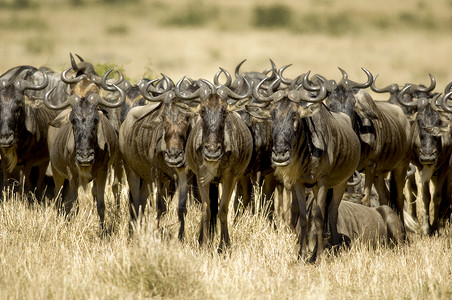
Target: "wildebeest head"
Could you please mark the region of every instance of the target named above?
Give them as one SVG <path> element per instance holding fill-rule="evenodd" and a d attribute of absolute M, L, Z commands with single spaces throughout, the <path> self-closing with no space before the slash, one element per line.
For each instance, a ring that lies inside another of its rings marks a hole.
<path fill-rule="evenodd" d="M 169 78 L 162 74 L 163 78 L 156 86 L 151 85 L 157 80 L 149 81 L 142 81 L 140 84 L 141 93 L 146 100 L 153 102 L 162 102 L 157 118 L 152 121 L 152 127 L 155 128 L 159 125 L 162 125 L 163 133 L 163 140 L 161 146 L 158 151 L 163 152 L 164 159 L 168 166 L 176 168 L 184 166 L 186 161 L 185 154 L 185 147 L 190 128 L 190 124 L 191 114 L 184 111 L 173 103 L 178 101 L 173 90 L 174 85 Z M 166 83 L 166 88 L 159 88 L 159 86 L 164 80 Z M 154 94 L 159 94 L 156 96 L 152 95 Z"/>
<path fill-rule="evenodd" d="M 71 106 L 71 110 L 68 117 L 72 127 L 74 137 L 75 153 L 75 157 L 76 163 L 80 166 L 88 166 L 93 164 L 95 159 L 96 151 L 98 149 L 104 150 L 108 142 L 105 137 L 102 128 L 99 128 L 99 123 L 103 116 L 102 107 L 107 108 L 115 108 L 121 106 L 125 100 L 125 93 L 118 86 L 114 85 L 121 96 L 117 102 L 113 103 L 109 102 L 104 99 L 97 93 L 90 93 L 85 97 L 81 97 L 75 94 L 70 96 L 65 102 L 58 105 L 54 105 L 49 102 L 49 96 L 53 91 L 53 89 L 46 93 L 44 100 L 45 105 L 50 109 L 59 110 Z M 63 118 L 53 120 L 51 125 L 55 127 L 60 127 L 64 122 Z"/>
<path fill-rule="evenodd" d="M 77 56 L 80 61 L 77 65 L 74 58 L 70 53 L 71 66 L 62 72 L 61 77 L 62 81 L 71 86 L 71 93 L 84 97 L 91 93 L 99 93 L 99 88 L 102 88 L 101 92 L 102 97 L 109 97 L 110 92 L 117 92 L 113 84 L 120 86 L 122 90 L 126 90 L 126 85 L 130 85 L 124 78 L 121 72 L 117 70 L 118 78 L 117 80 L 112 81 L 112 79 L 106 80 L 114 68 L 111 69 L 101 77 L 96 73 L 92 64 L 86 61 L 78 55 Z M 117 95 L 111 96 L 116 99 Z"/>
<path fill-rule="evenodd" d="M 260 86 L 265 80 L 265 79 L 254 88 L 253 92 L 256 99 L 261 102 L 272 102 L 271 114 L 272 126 L 272 136 L 273 142 L 271 159 L 273 164 L 279 167 L 288 165 L 298 149 L 300 133 L 302 129 L 301 123 L 304 122 L 304 118 L 313 116 L 319 111 L 322 105 L 322 101 L 326 96 L 326 90 L 324 86 L 320 84 L 320 89 L 317 96 L 304 89 L 300 90 L 301 84 L 295 89 L 280 90 L 268 96 L 261 95 L 260 91 Z"/>
<path fill-rule="evenodd" d="M 24 127 L 31 133 L 35 132 L 35 125 L 33 120 L 34 116 L 29 111 L 30 107 L 27 107 L 26 102 L 26 97 L 23 93 L 27 90 L 40 90 L 45 88 L 48 84 L 48 78 L 44 71 L 43 73 L 44 80 L 42 84 L 36 85 L 24 79 L 19 79 L 12 82 L 9 80 L 0 80 L 0 147 L 5 148 L 9 148 L 14 145 Z"/>
<path fill-rule="evenodd" d="M 216 86 L 206 80 L 202 79 L 198 81 L 199 89 L 193 93 L 183 93 L 179 87 L 181 82 L 180 80 L 175 90 L 178 97 L 185 100 L 196 99 L 200 99 L 197 106 L 190 110 L 199 114 L 201 121 L 201 141 L 200 145 L 202 154 L 205 161 L 214 162 L 219 161 L 228 150 L 230 135 L 234 133 L 225 131 L 226 120 L 229 114 L 239 110 L 244 109 L 244 104 L 248 102 L 252 91 L 247 80 L 243 79 L 248 87 L 246 92 L 242 96 L 236 93 L 224 85 Z M 239 100 L 233 103 L 227 103 L 232 100 Z"/>
<path fill-rule="evenodd" d="M 429 98 L 433 96 L 432 92 L 436 86 L 436 81 L 433 75 L 429 74 L 430 80 L 430 86 L 426 86 L 422 84 L 405 84 L 401 91 L 399 89 L 399 85 L 395 84 L 390 85 L 382 89 L 378 89 L 372 84 L 372 90 L 376 92 L 389 92 L 391 96 L 390 95 L 389 103 L 400 105 L 403 111 L 412 123 L 415 118 L 416 111 L 416 107 L 412 106 L 404 105 L 402 104 L 411 102 L 415 99 L 425 98 Z"/>
<path fill-rule="evenodd" d="M 416 150 L 418 151 L 417 155 L 421 163 L 427 165 L 436 163 L 438 159 L 438 155 L 442 148 L 441 141 L 441 136 L 446 133 L 450 132 L 449 125 L 443 123 L 440 116 L 445 112 L 438 108 L 438 101 L 445 102 L 449 95 L 446 94 L 444 98 L 439 99 L 439 94 L 435 94 L 428 97 L 415 98 L 411 96 L 411 102 L 399 101 L 403 106 L 412 107 L 416 109 L 415 119 L 415 123 L 418 129 L 415 133 L 418 134 L 419 144 Z M 403 94 L 405 90 L 411 88 L 408 86 L 402 90 L 401 94 Z"/>

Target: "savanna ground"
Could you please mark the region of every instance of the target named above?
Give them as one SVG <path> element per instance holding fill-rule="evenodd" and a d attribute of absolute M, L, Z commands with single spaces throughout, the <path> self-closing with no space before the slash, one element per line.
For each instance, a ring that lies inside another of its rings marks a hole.
<path fill-rule="evenodd" d="M 452 28 L 452 1 L 378 1 L 378 5 L 356 0 L 336 1 L 253 1 L 152 1 L 148 0 L 114 1 L 69 0 L 65 1 L 0 0 L 0 73 L 20 64 L 45 65 L 59 71 L 69 66 L 69 52 L 76 53 L 97 65 L 98 71 L 112 65 L 119 67 L 133 83 L 143 77 L 156 77 L 163 73 L 176 80 L 183 76 L 211 79 L 220 66 L 232 70 L 242 59 L 247 59 L 242 70 L 262 70 L 268 67 L 270 57 L 279 66 L 292 63 L 286 75 L 290 77 L 309 70 L 331 78 L 340 79 L 339 65 L 348 72 L 352 80 L 363 81 L 362 66 L 379 75 L 378 86 L 394 83 L 428 83 L 428 72 L 438 80 L 437 90 L 441 92 L 452 79 L 452 70 L 449 66 Z M 265 206 L 255 214 L 247 211 L 234 222 L 230 213 L 230 232 L 232 245 L 225 254 L 217 254 L 218 234 L 211 247 L 198 248 L 197 240 L 200 218 L 200 205 L 191 202 L 188 210 L 185 243 L 177 241 L 178 225 L 174 202 L 169 202 L 170 210 L 163 220 L 163 233 L 156 231 L 154 209 L 148 209 L 144 223 L 129 236 L 127 192 L 123 192 L 121 211 L 115 215 L 111 191 L 107 192 L 107 226 L 113 230 L 107 238 L 100 237 L 97 214 L 90 199 L 81 196 L 79 214 L 68 221 L 58 214 L 51 198 L 41 204 L 28 204 L 5 189 L 0 204 L 0 299 L 124 299 L 156 298 L 235 299 L 304 299 L 315 298 L 450 299 L 452 295 L 451 227 L 447 226 L 433 237 L 411 236 L 408 243 L 391 248 L 382 245 L 375 250 L 360 242 L 336 256 L 329 255 L 318 265 L 306 264 L 296 259 L 295 236 L 286 229 L 276 231 L 268 221 Z"/>

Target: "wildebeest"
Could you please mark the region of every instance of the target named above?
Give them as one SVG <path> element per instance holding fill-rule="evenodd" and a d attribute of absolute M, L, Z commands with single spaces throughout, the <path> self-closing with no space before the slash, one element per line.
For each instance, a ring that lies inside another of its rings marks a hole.
<path fill-rule="evenodd" d="M 154 81 L 143 82 L 140 88 L 143 97 L 151 103 L 144 106 L 134 108 L 130 111 L 120 129 L 120 148 L 126 163 L 126 170 L 130 191 L 130 211 L 131 219 L 135 220 L 139 215 L 140 211 L 144 211 L 149 192 L 149 186 L 154 182 L 157 189 L 156 198 L 157 220 L 165 210 L 163 197 L 166 189 L 169 193 L 172 186 L 176 185 L 179 197 L 177 212 L 180 223 L 179 238 L 182 239 L 184 234 L 187 197 L 187 183 L 189 172 L 185 156 L 185 146 L 191 127 L 191 118 L 193 114 L 188 114 L 178 108 L 175 103 L 180 101 L 176 96 L 171 81 L 164 75 L 164 80 L 168 85 L 165 90 L 160 90 L 152 85 Z M 183 79 L 178 84 L 179 88 L 182 83 Z"/>
<path fill-rule="evenodd" d="M 346 113 L 350 118 L 354 129 L 359 138 L 361 146 L 361 154 L 358 170 L 363 170 L 365 174 L 365 189 L 362 203 L 369 207 L 372 187 L 374 183 L 378 193 L 380 204 L 388 205 L 390 199 L 394 201 L 398 212 L 403 220 L 404 196 L 403 192 L 409 161 L 410 123 L 400 107 L 386 102 L 375 102 L 365 89 L 373 83 L 373 75 L 367 70 L 362 68 L 369 79 L 364 83 L 352 82 L 345 71 L 339 68 L 342 74 L 342 79 L 338 84 L 334 80 L 328 81 L 320 76 L 316 78 L 326 83 L 328 92 L 327 105 L 334 111 Z M 391 180 L 390 191 L 386 188 L 385 177 L 391 171 Z M 303 80 L 305 88 L 312 89 L 307 80 Z"/>
<path fill-rule="evenodd" d="M 318 95 L 314 96 L 299 86 L 294 89 L 280 90 L 268 96 L 261 95 L 259 91 L 259 85 L 254 88 L 254 96 L 261 102 L 271 101 L 272 139 L 272 152 L 271 159 L 277 176 L 283 183 L 286 190 L 295 190 L 294 195 L 298 204 L 299 214 L 298 221 L 301 228 L 298 240 L 300 247 L 299 255 L 303 256 L 307 225 L 305 186 L 312 187 L 315 198 L 315 203 L 313 209 L 313 215 L 317 236 L 316 244 L 317 248 L 310 260 L 319 260 L 325 246 L 323 238 L 323 232 L 327 214 L 331 225 L 332 241 L 334 245 L 339 244 L 339 237 L 336 226 L 337 222 L 338 207 L 347 186 L 347 181 L 353 174 L 358 164 L 360 155 L 360 146 L 359 141 L 351 126 L 350 120 L 345 114 L 333 112 L 322 103 L 327 94 L 325 89 L 322 85 Z"/>
<path fill-rule="evenodd" d="M 47 144 L 47 135 L 48 123 L 58 114 L 54 111 L 46 108 L 37 100 L 42 98 L 39 93 L 43 90 L 48 90 L 50 76 L 53 89 L 59 88 L 59 96 L 61 96 L 61 84 L 55 81 L 54 72 L 46 69 L 37 69 L 31 66 L 19 66 L 8 71 L 0 77 L 0 139 L 2 170 L 4 180 L 2 184 L 6 184 L 8 179 L 17 176 L 20 172 L 24 177 L 24 191 L 33 191 L 35 186 L 37 195 L 41 196 L 44 189 L 43 182 L 49 159 Z M 37 168 L 37 176 L 30 176 L 33 167 Z M 59 98 L 53 98 L 52 102 L 59 102 Z M 63 87 L 62 97 L 66 97 Z"/>
<path fill-rule="evenodd" d="M 215 227 L 217 211 L 221 226 L 221 232 L 219 250 L 224 249 L 230 242 L 227 219 L 230 199 L 237 180 L 243 173 L 247 167 L 252 154 L 252 137 L 248 128 L 235 110 L 243 109 L 251 94 L 249 83 L 245 80 L 248 90 L 243 94 L 237 94 L 224 85 L 215 86 L 207 80 L 201 79 L 199 83 L 200 88 L 196 91 L 191 93 L 182 91 L 176 88 L 176 95 L 182 99 L 194 101 L 195 107 L 189 106 L 185 110 L 199 113 L 199 117 L 188 137 L 186 149 L 186 158 L 189 166 L 197 176 L 198 188 L 202 203 L 202 219 L 199 240 L 200 244 L 207 242 L 208 234 L 212 232 Z M 221 200 L 218 201 L 218 183 L 222 184 Z M 235 101 L 229 104 L 228 101 Z"/>
<path fill-rule="evenodd" d="M 438 95 L 427 97 L 415 98 L 409 102 L 402 101 L 403 95 L 411 86 L 407 86 L 401 91 L 400 104 L 411 108 L 415 108 L 416 112 L 415 119 L 411 127 L 412 140 L 411 143 L 411 159 L 417 170 L 415 174 L 417 190 L 416 197 L 416 213 L 422 234 L 428 234 L 438 229 L 439 225 L 439 209 L 441 201 L 443 197 L 443 186 L 451 184 L 448 179 L 452 173 L 449 165 L 449 161 L 452 154 L 452 138 L 450 128 L 450 124 L 442 121 L 441 116 L 444 111 L 437 106 Z M 434 212 L 430 220 L 429 213 L 430 209 Z M 414 202 L 413 198 L 407 202 Z M 441 99 L 440 102 L 445 102 L 445 99 Z M 408 196 L 414 196 L 410 192 Z"/>
<path fill-rule="evenodd" d="M 238 113 L 248 127 L 253 137 L 253 153 L 248 166 L 243 175 L 237 182 L 236 197 L 234 204 L 236 212 L 239 206 L 238 199 L 240 196 L 243 207 L 247 207 L 250 203 L 254 209 L 254 204 L 252 201 L 254 193 L 253 184 L 257 185 L 258 187 L 262 186 L 261 204 L 265 205 L 275 190 L 277 183 L 271 163 L 270 159 L 271 153 L 271 126 L 268 120 L 257 117 L 251 113 L 250 109 L 238 110 Z M 226 82 L 224 85 L 228 87 L 236 93 L 241 94 L 246 93 L 247 86 L 244 80 L 245 77 L 253 89 L 259 82 L 267 77 L 266 72 L 256 72 L 258 71 L 240 73 L 240 67 L 245 61 L 245 60 L 236 66 L 235 74 L 236 79 L 233 81 L 228 71 L 222 68 L 215 76 L 214 81 L 215 85 L 219 86 L 218 78 L 223 72 L 226 77 Z M 272 73 L 268 78 L 268 80 L 276 79 L 276 65 L 270 60 L 272 67 Z M 254 102 L 252 98 L 249 103 Z"/>
<path fill-rule="evenodd" d="M 380 244 L 395 244 L 403 242 L 406 238 L 404 227 L 399 217 L 389 206 L 385 205 L 374 207 L 370 207 L 348 201 L 341 201 L 338 212 L 337 230 L 343 237 L 346 243 L 350 243 L 357 239 L 372 246 Z"/>
<path fill-rule="evenodd" d="M 48 92 L 43 100 L 47 107 L 54 110 L 64 109 L 50 124 L 48 132 L 48 146 L 52 170 L 54 178 L 56 192 L 62 191 L 62 205 L 67 215 L 69 213 L 78 197 L 78 189 L 81 185 L 85 191 L 89 182 L 94 181 L 92 193 L 97 203 L 97 210 L 99 215 L 102 232 L 106 229 L 104 220 L 105 210 L 104 194 L 106 181 L 109 169 L 118 161 L 119 149 L 117 133 L 103 112 L 102 108 L 113 108 L 121 106 L 125 100 L 125 94 L 118 86 L 114 85 L 121 97 L 115 102 L 108 102 L 97 93 L 92 92 L 83 97 L 73 93 L 66 101 L 58 105 L 54 105 L 49 102 L 48 98 L 52 91 Z"/>

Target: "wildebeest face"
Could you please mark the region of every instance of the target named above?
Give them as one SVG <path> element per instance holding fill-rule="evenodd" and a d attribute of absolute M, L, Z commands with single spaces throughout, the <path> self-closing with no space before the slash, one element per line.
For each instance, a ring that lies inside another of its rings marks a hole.
<path fill-rule="evenodd" d="M 419 134 L 420 144 L 419 151 L 418 155 L 421 163 L 426 164 L 435 164 L 438 158 L 438 150 L 441 147 L 440 136 L 437 136 L 431 133 L 433 129 L 438 127 L 441 125 L 441 121 L 437 113 L 433 110 L 429 104 L 427 99 L 424 98 L 426 103 L 423 105 L 419 105 L 416 120 L 418 122 L 419 130 Z"/>
<path fill-rule="evenodd" d="M 205 160 L 210 161 L 217 161 L 223 156 L 224 129 L 226 118 L 228 112 L 226 103 L 217 95 L 213 94 L 204 99 L 200 105 L 200 114 L 202 121 L 202 130 L 203 134 L 202 141 L 202 153 Z"/>
<path fill-rule="evenodd" d="M 187 138 L 189 126 L 189 115 L 182 112 L 174 106 L 170 104 L 165 110 L 163 116 L 163 125 L 165 134 L 164 138 L 164 142 L 166 146 L 166 150 L 164 154 L 164 158 L 167 164 L 171 167 L 182 167 L 185 163 L 185 154 L 184 150 Z"/>
<path fill-rule="evenodd" d="M 24 95 L 16 89 L 11 84 L 7 84 L 0 88 L 0 148 L 9 148 L 14 145 L 15 142 L 18 137 L 20 131 L 24 128 L 25 118 L 25 112 Z"/>
<path fill-rule="evenodd" d="M 350 118 L 353 124 L 356 115 L 355 115 L 354 111 L 356 102 L 356 100 L 353 95 L 352 91 L 347 91 L 342 85 L 338 85 L 332 92 L 327 99 L 327 104 L 331 109 L 332 111 L 337 112 L 341 112 L 347 114 Z"/>
<path fill-rule="evenodd" d="M 291 159 L 295 141 L 299 128 L 300 117 L 295 108 L 295 104 L 286 99 L 278 102 L 275 108 L 272 112 L 272 135 L 273 143 L 271 159 L 273 164 L 276 166 L 285 166 L 289 164 Z"/>
<path fill-rule="evenodd" d="M 97 146 L 97 124 L 99 123 L 100 117 L 97 106 L 94 104 L 87 101 L 83 98 L 72 106 L 72 110 L 70 114 L 69 119 L 72 124 L 75 142 L 75 159 L 78 164 L 82 166 L 90 165 L 94 163 L 95 155 L 95 150 Z"/>

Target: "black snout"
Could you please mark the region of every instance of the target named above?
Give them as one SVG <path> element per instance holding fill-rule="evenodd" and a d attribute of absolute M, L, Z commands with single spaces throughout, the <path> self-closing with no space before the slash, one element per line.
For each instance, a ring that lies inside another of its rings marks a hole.
<path fill-rule="evenodd" d="M 0 147 L 4 148 L 8 148 L 12 146 L 14 143 L 14 132 L 10 130 L 10 131 L 5 132 L 0 134 Z"/>
<path fill-rule="evenodd" d="M 272 150 L 272 154 L 271 159 L 273 164 L 277 166 L 285 166 L 289 164 L 291 156 L 289 147 L 275 148 L 275 146 Z"/>
<path fill-rule="evenodd" d="M 93 164 L 95 159 L 95 154 L 94 150 L 78 150 L 77 149 L 75 158 L 77 163 L 82 166 L 89 165 Z"/>
<path fill-rule="evenodd" d="M 422 151 L 420 151 L 419 159 L 422 164 L 435 164 L 438 158 L 437 151 L 435 150 L 432 151 L 427 153 Z"/>
<path fill-rule="evenodd" d="M 221 144 L 207 144 L 209 145 L 205 145 L 203 149 L 203 154 L 206 160 L 211 161 L 216 161 L 220 159 L 222 155 L 222 148 Z"/>
<path fill-rule="evenodd" d="M 164 157 L 167 164 L 171 167 L 178 167 L 182 166 L 185 162 L 185 158 L 184 151 L 180 149 L 176 148 L 169 148 L 165 153 L 165 157 Z"/>

